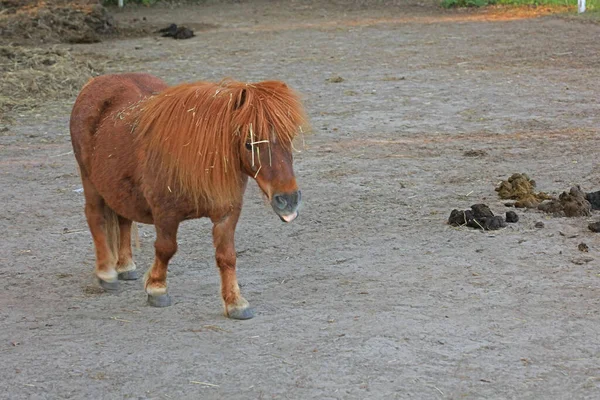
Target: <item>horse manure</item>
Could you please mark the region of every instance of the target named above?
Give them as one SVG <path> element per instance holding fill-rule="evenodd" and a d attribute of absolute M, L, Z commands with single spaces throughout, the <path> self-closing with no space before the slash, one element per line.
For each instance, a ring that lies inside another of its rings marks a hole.
<path fill-rule="evenodd" d="M 75 6 L 46 4 L 52 2 L 40 2 L 38 7 L 22 7 L 18 6 L 14 9 L 15 13 L 12 17 L 0 21 L 0 29 L 4 39 L 20 42 L 51 43 L 61 42 L 66 43 L 92 43 L 101 41 L 101 35 L 116 33 L 116 25 L 114 19 L 107 9 L 99 4 L 76 7 Z"/>
<path fill-rule="evenodd" d="M 157 33 L 162 33 L 161 37 L 172 37 L 175 39 L 188 39 L 194 37 L 195 35 L 193 31 L 187 27 L 181 26 L 178 27 L 176 24 L 173 23 L 168 26 L 157 31 Z"/>
<path fill-rule="evenodd" d="M 600 222 L 593 222 L 595 223 L 591 223 L 588 225 L 588 229 L 593 232 L 600 232 Z"/>
<path fill-rule="evenodd" d="M 589 247 L 585 242 L 584 244 L 583 242 L 578 245 L 578 250 L 584 252 L 589 252 Z"/>
<path fill-rule="evenodd" d="M 515 211 L 509 211 L 507 213 L 506 211 L 506 216 L 505 218 L 507 223 L 514 223 L 518 222 L 519 218 Z"/>
<path fill-rule="evenodd" d="M 590 204 L 592 209 L 595 210 L 600 210 L 600 191 L 596 191 L 598 192 L 586 193 L 586 196 L 585 194 L 586 199 Z"/>
<path fill-rule="evenodd" d="M 547 202 L 544 202 L 538 206 L 538 209 L 556 216 L 576 217 L 583 216 L 590 216 L 592 207 L 590 203 L 586 198 L 586 195 L 579 186 L 575 186 L 570 189 L 569 193 L 563 192 L 558 199 L 553 199 Z"/>
<path fill-rule="evenodd" d="M 536 183 L 525 174 L 514 173 L 508 180 L 502 181 L 499 186 L 495 189 L 501 199 L 507 199 L 516 200 L 514 206 L 518 208 L 536 208 L 542 201 L 554 198 L 543 192 L 535 193 Z"/>
<path fill-rule="evenodd" d="M 484 230 L 497 230 L 507 226 L 505 220 L 500 216 L 495 216 L 488 206 L 484 204 L 476 204 L 471 206 L 471 209 L 462 211 L 456 209 L 452 210 L 447 223 L 453 226 L 461 226 L 465 225 L 474 228 Z"/>

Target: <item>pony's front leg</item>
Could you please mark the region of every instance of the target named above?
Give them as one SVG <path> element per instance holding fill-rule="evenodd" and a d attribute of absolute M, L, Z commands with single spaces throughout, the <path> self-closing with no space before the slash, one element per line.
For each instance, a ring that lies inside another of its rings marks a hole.
<path fill-rule="evenodd" d="M 167 292 L 167 283 L 166 283 L 168 263 L 177 250 L 177 244 L 176 237 L 179 222 L 159 223 L 155 222 L 157 237 L 155 243 L 155 260 L 152 266 L 146 274 L 145 281 L 145 289 L 148 295 L 148 302 L 151 306 L 160 307 L 171 306 L 171 299 Z"/>
<path fill-rule="evenodd" d="M 220 272 L 221 280 L 221 292 L 224 305 L 225 316 L 235 319 L 249 319 L 254 317 L 254 312 L 250 307 L 248 302 L 241 296 L 236 275 L 236 254 L 234 240 L 234 235 L 235 229 L 241 210 L 237 209 L 224 219 L 217 221 L 213 221 L 213 239 L 216 252 L 216 262 Z"/>

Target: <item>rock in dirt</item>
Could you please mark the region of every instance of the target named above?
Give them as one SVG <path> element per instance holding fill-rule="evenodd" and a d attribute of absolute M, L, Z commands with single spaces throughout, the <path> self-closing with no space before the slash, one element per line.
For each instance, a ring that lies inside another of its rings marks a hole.
<path fill-rule="evenodd" d="M 161 29 L 156 32 L 162 33 L 161 37 L 172 37 L 175 39 L 187 39 L 191 38 L 195 36 L 194 32 L 190 29 L 186 27 L 182 26 L 178 26 L 173 23 L 165 28 Z"/>
<path fill-rule="evenodd" d="M 538 209 L 556 216 L 577 217 L 591 215 L 591 210 L 592 208 L 590 202 L 586 199 L 586 195 L 579 186 L 573 186 L 569 192 L 563 192 L 558 199 L 554 199 L 543 203 L 538 206 Z"/>
<path fill-rule="evenodd" d="M 540 229 L 545 227 L 545 226 L 544 222 L 540 221 L 537 221 L 534 226 L 536 228 Z"/>
<path fill-rule="evenodd" d="M 516 173 L 506 180 L 501 182 L 499 186 L 495 189 L 501 199 L 508 199 L 517 200 L 514 204 L 515 207 L 524 208 L 536 208 L 542 201 L 554 198 L 543 192 L 535 193 L 536 183 L 525 174 Z"/>
<path fill-rule="evenodd" d="M 584 244 L 583 242 L 578 245 L 578 250 L 584 252 L 589 252 L 589 247 L 585 242 Z"/>
<path fill-rule="evenodd" d="M 476 204 L 471 206 L 471 209 L 462 211 L 456 209 L 452 210 L 447 223 L 453 226 L 461 226 L 465 225 L 474 228 L 484 230 L 495 230 L 508 226 L 501 216 L 494 216 L 492 212 L 488 206 L 484 204 Z"/>

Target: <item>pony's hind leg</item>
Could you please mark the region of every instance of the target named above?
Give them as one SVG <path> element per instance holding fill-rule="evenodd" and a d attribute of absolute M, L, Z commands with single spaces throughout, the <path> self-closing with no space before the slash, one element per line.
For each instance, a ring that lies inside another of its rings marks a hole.
<path fill-rule="evenodd" d="M 224 305 L 224 311 L 226 316 L 233 319 L 249 319 L 254 317 L 254 311 L 249 305 L 248 301 L 242 297 L 240 291 L 236 275 L 236 254 L 234 242 L 234 234 L 236 225 L 240 214 L 240 210 L 236 210 L 225 219 L 218 221 L 213 221 L 213 238 L 215 249 L 216 261 L 221 277 L 221 292 Z"/>
<path fill-rule="evenodd" d="M 107 206 L 102 198 L 88 179 L 84 178 L 82 180 L 86 202 L 85 207 L 85 213 L 89 228 L 92 235 L 95 248 L 96 257 L 95 274 L 99 280 L 100 285 L 106 290 L 113 291 L 118 289 L 117 273 L 115 269 L 117 259 L 116 248 L 118 244 L 118 239 L 117 230 L 118 230 L 116 214 Z"/>
<path fill-rule="evenodd" d="M 136 265 L 133 260 L 132 256 L 131 237 L 131 233 L 132 221 L 120 216 L 118 217 L 120 234 L 120 240 L 118 254 L 118 259 L 116 269 L 118 275 L 118 279 L 123 280 L 134 280 L 138 279 L 138 274 L 136 270 Z"/>
<path fill-rule="evenodd" d="M 155 220 L 155 224 L 157 236 L 155 243 L 155 260 L 152 266 L 145 275 L 145 289 L 148 296 L 148 302 L 151 306 L 160 307 L 171 306 L 171 299 L 167 292 L 167 283 L 166 283 L 168 264 L 170 260 L 177 250 L 177 243 L 176 238 L 178 226 L 177 222 L 161 223 Z"/>

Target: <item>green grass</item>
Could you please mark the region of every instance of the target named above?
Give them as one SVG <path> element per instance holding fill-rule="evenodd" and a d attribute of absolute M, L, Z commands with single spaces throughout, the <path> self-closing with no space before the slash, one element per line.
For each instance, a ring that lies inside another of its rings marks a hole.
<path fill-rule="evenodd" d="M 512 5 L 537 5 L 560 6 L 570 6 L 577 7 L 577 0 L 499 0 L 497 4 Z M 600 0 L 586 0 L 586 9 L 591 10 L 600 8 Z"/>
<path fill-rule="evenodd" d="M 481 7 L 494 4 L 518 6 L 558 6 L 562 7 L 566 6 L 577 7 L 577 0 L 442 0 L 441 5 L 446 8 L 461 7 Z M 586 0 L 586 12 L 593 12 L 600 11 L 600 0 Z"/>

